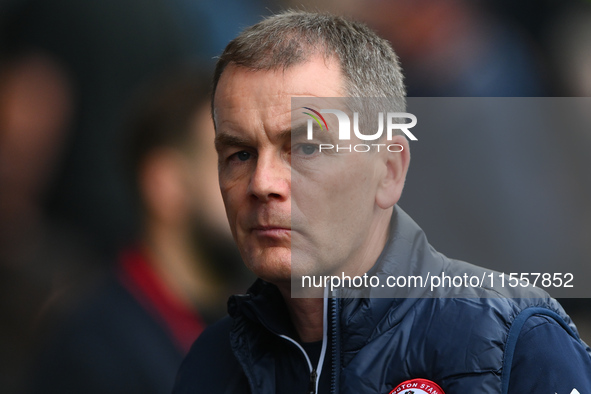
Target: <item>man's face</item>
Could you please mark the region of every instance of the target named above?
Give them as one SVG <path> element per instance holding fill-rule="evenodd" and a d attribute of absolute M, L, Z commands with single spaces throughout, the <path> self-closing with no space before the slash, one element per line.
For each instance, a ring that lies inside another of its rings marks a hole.
<path fill-rule="evenodd" d="M 216 129 L 216 147 L 219 157 L 219 181 L 231 229 L 246 264 L 257 276 L 275 284 L 290 282 L 292 266 L 292 251 L 307 272 L 318 267 L 322 270 L 337 270 L 343 265 L 355 266 L 364 258 L 375 234 L 377 212 L 375 200 L 379 180 L 385 170 L 385 166 L 379 166 L 379 154 L 328 154 L 309 151 L 307 142 L 291 136 L 292 118 L 301 117 L 301 110 L 291 108 L 291 97 L 342 97 L 344 93 L 342 76 L 337 62 L 326 60 L 322 57 L 313 57 L 308 62 L 280 71 L 251 71 L 232 64 L 225 69 L 218 84 L 214 102 Z"/>

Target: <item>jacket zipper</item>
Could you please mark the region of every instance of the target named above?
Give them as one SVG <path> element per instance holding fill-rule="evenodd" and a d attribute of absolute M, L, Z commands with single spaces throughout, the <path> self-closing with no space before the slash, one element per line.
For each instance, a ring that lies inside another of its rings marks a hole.
<path fill-rule="evenodd" d="M 287 340 L 295 345 L 301 352 L 304 356 L 308 365 L 310 371 L 309 394 L 317 394 L 318 390 L 319 376 L 321 374 L 326 352 L 328 336 L 328 331 L 327 322 L 329 318 L 328 313 L 328 304 L 330 300 L 328 297 L 328 289 L 326 289 L 323 302 L 323 331 L 322 348 L 318 364 L 316 368 L 313 367 L 309 357 L 303 347 L 296 341 L 286 335 L 277 335 L 282 338 Z"/>
<path fill-rule="evenodd" d="M 331 303 L 330 319 L 331 327 L 331 381 L 331 394 L 337 394 L 339 390 L 339 378 L 338 373 L 340 369 L 340 349 L 338 346 L 340 333 L 338 329 L 339 314 L 338 295 L 338 289 L 333 291 L 330 301 Z"/>
<path fill-rule="evenodd" d="M 317 386 L 317 381 L 318 375 L 315 368 L 313 370 L 310 375 L 310 379 L 309 388 L 308 390 L 309 394 L 317 394 L 316 388 Z"/>

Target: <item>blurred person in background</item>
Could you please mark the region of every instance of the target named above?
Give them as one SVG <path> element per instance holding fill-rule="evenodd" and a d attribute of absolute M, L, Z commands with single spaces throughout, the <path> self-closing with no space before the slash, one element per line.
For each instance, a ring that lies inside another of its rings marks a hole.
<path fill-rule="evenodd" d="M 76 294 L 98 270 L 98 259 L 91 251 L 86 240 L 58 218 L 50 214 L 44 205 L 50 186 L 63 155 L 64 143 L 72 115 L 72 87 L 59 62 L 47 53 L 26 48 L 2 40 L 0 59 L 0 385 L 3 393 L 19 392 L 20 384 L 34 340 L 34 332 L 45 310 L 66 307 L 64 294 Z"/>
<path fill-rule="evenodd" d="M 567 7 L 555 17 L 547 35 L 554 61 L 554 66 L 557 70 L 563 87 L 559 93 L 566 96 L 579 97 L 591 97 L 591 44 L 591 2 L 578 2 Z"/>
<path fill-rule="evenodd" d="M 188 58 L 211 57 L 226 45 L 218 32 L 239 28 L 240 21 L 265 11 L 248 3 L 249 12 L 217 12 L 215 19 L 201 10 L 202 5 L 214 12 L 213 0 L 199 2 L 199 7 L 188 1 L 142 0 L 110 0 L 98 2 L 82 2 L 75 0 L 8 0 L 0 4 L 1 41 L 0 76 L 0 386 L 3 393 L 19 392 L 19 385 L 39 323 L 46 322 L 83 296 L 112 264 L 119 249 L 133 240 L 139 218 L 125 178 L 120 158 L 124 150 L 122 127 L 126 106 L 136 88 L 172 65 Z M 217 249 L 215 253 L 228 250 L 223 243 L 208 239 L 202 243 Z M 216 241 L 216 236 L 209 231 L 205 234 Z"/>
<path fill-rule="evenodd" d="M 1 3 L 0 140 L 0 344 L 0 386 L 3 393 L 20 392 L 24 372 L 36 345 L 36 335 L 75 300 L 104 269 L 106 258 L 99 257 L 99 249 L 106 256 L 107 244 L 99 234 L 108 234 L 108 239 L 121 239 L 120 233 L 129 233 L 130 219 L 126 212 L 117 212 L 117 178 L 112 178 L 114 158 L 120 153 L 116 148 L 120 133 L 120 111 L 130 92 L 138 82 L 175 58 L 178 46 L 161 28 L 166 29 L 166 11 L 153 11 L 159 1 L 135 2 L 126 0 L 114 2 L 80 2 L 64 0 L 15 0 Z M 115 222 L 116 231 L 103 231 L 97 222 Z M 92 195 L 111 209 L 89 209 L 95 200 Z"/>
<path fill-rule="evenodd" d="M 91 242 L 94 250 L 108 261 L 130 240 L 135 229 L 136 220 L 119 161 L 123 151 L 122 126 L 126 116 L 125 108 L 137 88 L 189 56 L 186 39 L 179 30 L 169 3 L 162 0 L 110 0 L 98 2 L 83 2 L 72 0 L 19 0 L 6 12 L 6 40 L 13 45 L 49 54 L 59 65 L 63 74 L 68 78 L 71 90 L 71 117 L 64 134 L 63 151 L 46 199 L 46 206 L 52 213 L 73 226 Z"/>
<path fill-rule="evenodd" d="M 64 153 L 47 199 L 48 208 L 54 213 L 75 226 L 93 242 L 93 247 L 109 262 L 133 236 L 138 218 L 132 208 L 133 201 L 127 190 L 119 159 L 124 149 L 121 126 L 125 119 L 124 108 L 137 88 L 180 62 L 196 60 L 211 63 L 213 57 L 221 51 L 230 37 L 221 36 L 219 32 L 237 32 L 242 24 L 252 23 L 266 9 L 258 2 L 241 2 L 237 0 L 224 0 L 228 5 L 221 11 L 220 1 L 208 0 L 198 2 L 183 0 L 108 0 L 97 2 L 89 2 L 74 0 L 14 0 L 16 6 L 8 11 L 7 20 L 10 41 L 41 50 L 57 59 L 71 82 L 73 97 L 72 118 L 66 134 Z M 240 3 L 240 12 L 236 11 L 235 3 Z"/>
<path fill-rule="evenodd" d="M 238 255 L 233 246 L 217 184 L 216 157 L 213 145 L 214 132 L 208 105 L 209 76 L 191 68 L 164 79 L 144 93 L 130 128 L 129 161 L 142 224 L 138 242 L 121 253 L 114 273 L 58 325 L 41 352 L 32 377 L 32 393 L 167 393 L 171 391 L 176 371 L 184 355 L 209 320 L 218 318 L 223 312 L 224 283 L 219 279 L 218 270 L 232 273 L 232 264 L 239 268 Z"/>

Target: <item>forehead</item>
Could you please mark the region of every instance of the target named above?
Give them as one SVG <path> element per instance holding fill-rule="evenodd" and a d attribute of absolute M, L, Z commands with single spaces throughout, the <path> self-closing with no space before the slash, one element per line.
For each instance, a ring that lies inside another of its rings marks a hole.
<path fill-rule="evenodd" d="M 342 97 L 344 92 L 343 80 L 339 65 L 336 59 L 326 59 L 322 56 L 314 56 L 306 62 L 286 69 L 253 71 L 243 67 L 230 64 L 223 72 L 217 87 L 214 100 L 214 119 L 217 125 L 234 118 L 244 118 L 253 116 L 264 122 L 285 121 L 280 119 L 289 115 L 292 97 Z"/>

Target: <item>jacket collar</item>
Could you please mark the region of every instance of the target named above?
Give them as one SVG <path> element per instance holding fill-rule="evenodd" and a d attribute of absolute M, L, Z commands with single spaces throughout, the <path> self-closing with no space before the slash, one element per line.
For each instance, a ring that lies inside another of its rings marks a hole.
<path fill-rule="evenodd" d="M 261 324 L 268 330 L 276 334 L 281 334 L 295 337 L 295 330 L 289 317 L 287 306 L 279 290 L 276 286 L 261 279 L 257 279 L 249 289 L 245 295 L 235 295 L 231 297 L 228 302 L 228 312 L 231 317 L 235 319 L 244 316 L 247 320 L 255 321 Z"/>

